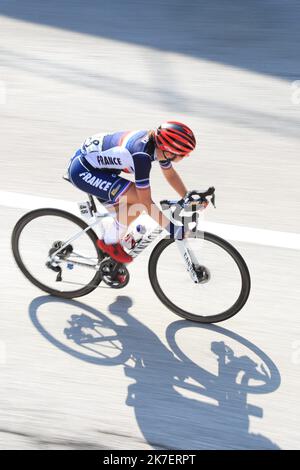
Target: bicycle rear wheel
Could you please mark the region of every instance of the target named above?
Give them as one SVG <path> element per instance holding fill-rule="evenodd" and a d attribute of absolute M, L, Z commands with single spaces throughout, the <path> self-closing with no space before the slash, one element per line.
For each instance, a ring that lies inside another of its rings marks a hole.
<path fill-rule="evenodd" d="M 180 253 L 173 239 L 163 239 L 157 244 L 151 255 L 149 262 L 149 276 L 151 284 L 157 296 L 165 306 L 178 315 L 186 319 L 202 323 L 214 323 L 226 320 L 236 314 L 246 303 L 250 290 L 250 275 L 246 264 L 239 252 L 229 243 L 218 236 L 205 232 L 198 232 L 197 237 L 188 239 L 189 244 L 201 265 L 208 269 L 210 277 L 206 282 L 195 284 L 187 271 Z"/>
<path fill-rule="evenodd" d="M 58 269 L 54 270 L 48 266 L 49 256 L 65 243 L 72 237 L 88 227 L 84 221 L 72 214 L 62 210 L 49 208 L 35 210 L 26 214 L 17 222 L 12 234 L 12 249 L 14 257 L 20 269 L 29 281 L 42 290 L 53 295 L 66 298 L 74 298 L 88 294 L 96 288 L 101 281 L 101 275 L 99 269 L 100 262 L 104 255 L 96 245 L 97 237 L 93 230 L 89 229 L 78 238 L 70 243 L 67 248 L 58 253 L 57 262 L 53 265 Z M 56 280 L 61 267 L 61 281 Z"/>

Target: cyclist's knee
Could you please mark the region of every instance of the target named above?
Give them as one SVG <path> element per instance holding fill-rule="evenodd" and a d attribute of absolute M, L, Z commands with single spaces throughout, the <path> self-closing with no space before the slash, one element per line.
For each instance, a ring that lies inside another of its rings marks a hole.
<path fill-rule="evenodd" d="M 138 197 L 136 189 L 134 184 L 130 184 L 129 188 L 121 197 L 119 201 L 119 206 L 122 205 L 130 205 L 134 204 L 138 201 Z"/>

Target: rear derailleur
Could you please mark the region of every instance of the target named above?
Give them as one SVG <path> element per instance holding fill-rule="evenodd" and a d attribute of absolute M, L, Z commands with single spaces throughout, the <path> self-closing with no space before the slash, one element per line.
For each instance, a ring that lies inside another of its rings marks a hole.
<path fill-rule="evenodd" d="M 46 266 L 53 271 L 58 273 L 56 279 L 57 283 L 58 282 L 62 281 L 62 269 L 60 265 L 59 265 L 57 261 L 51 260 L 53 261 L 48 261 L 46 262 Z M 63 250 L 59 251 L 56 255 L 59 259 L 59 260 L 63 260 L 67 258 L 73 251 L 73 247 L 69 243 Z M 62 245 L 63 247 L 64 242 L 60 241 L 55 241 L 49 251 L 48 256 L 51 257 Z"/>

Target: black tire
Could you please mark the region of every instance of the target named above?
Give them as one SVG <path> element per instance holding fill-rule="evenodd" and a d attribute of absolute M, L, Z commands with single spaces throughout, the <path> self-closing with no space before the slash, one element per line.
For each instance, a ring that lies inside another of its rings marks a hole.
<path fill-rule="evenodd" d="M 76 290 L 63 292 L 54 289 L 42 283 L 29 272 L 23 262 L 21 254 L 19 250 L 19 239 L 22 231 L 26 225 L 36 218 L 43 216 L 55 216 L 65 218 L 78 225 L 81 229 L 85 229 L 87 225 L 84 221 L 72 214 L 62 210 L 49 208 L 34 210 L 26 214 L 18 221 L 13 230 L 11 239 L 13 255 L 19 268 L 29 281 L 37 287 L 46 292 L 52 295 L 69 299 L 83 296 L 93 291 L 98 286 L 101 281 L 101 273 L 97 270 L 94 277 L 87 285 Z M 86 232 L 92 241 L 96 249 L 99 261 L 103 260 L 103 254 L 96 244 L 97 237 L 94 231 L 91 229 Z"/>
<path fill-rule="evenodd" d="M 162 303 L 169 309 L 176 314 L 185 319 L 201 323 L 217 323 L 228 319 L 238 313 L 247 301 L 250 291 L 251 284 L 249 271 L 244 260 L 237 250 L 229 243 L 216 235 L 206 232 L 199 232 L 199 237 L 203 238 L 208 241 L 216 244 L 223 249 L 233 258 L 239 269 L 242 281 L 241 284 L 241 291 L 235 303 L 230 308 L 225 311 L 215 315 L 206 316 L 196 315 L 186 311 L 178 307 L 173 303 L 169 299 L 164 293 L 159 284 L 157 276 L 157 263 L 160 256 L 165 248 L 175 241 L 166 237 L 157 244 L 152 253 L 149 260 L 148 271 L 151 284 L 154 291 Z"/>

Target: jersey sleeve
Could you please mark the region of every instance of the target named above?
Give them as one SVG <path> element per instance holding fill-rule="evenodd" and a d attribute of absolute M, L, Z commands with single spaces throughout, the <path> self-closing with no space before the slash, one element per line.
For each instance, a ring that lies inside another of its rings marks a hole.
<path fill-rule="evenodd" d="M 150 187 L 150 179 L 151 163 L 150 156 L 146 153 L 139 152 L 132 155 L 134 165 L 135 177 L 135 184 L 138 189 L 144 189 Z"/>
<path fill-rule="evenodd" d="M 159 163 L 160 167 L 164 170 L 172 168 L 172 163 L 169 161 L 159 161 Z"/>

